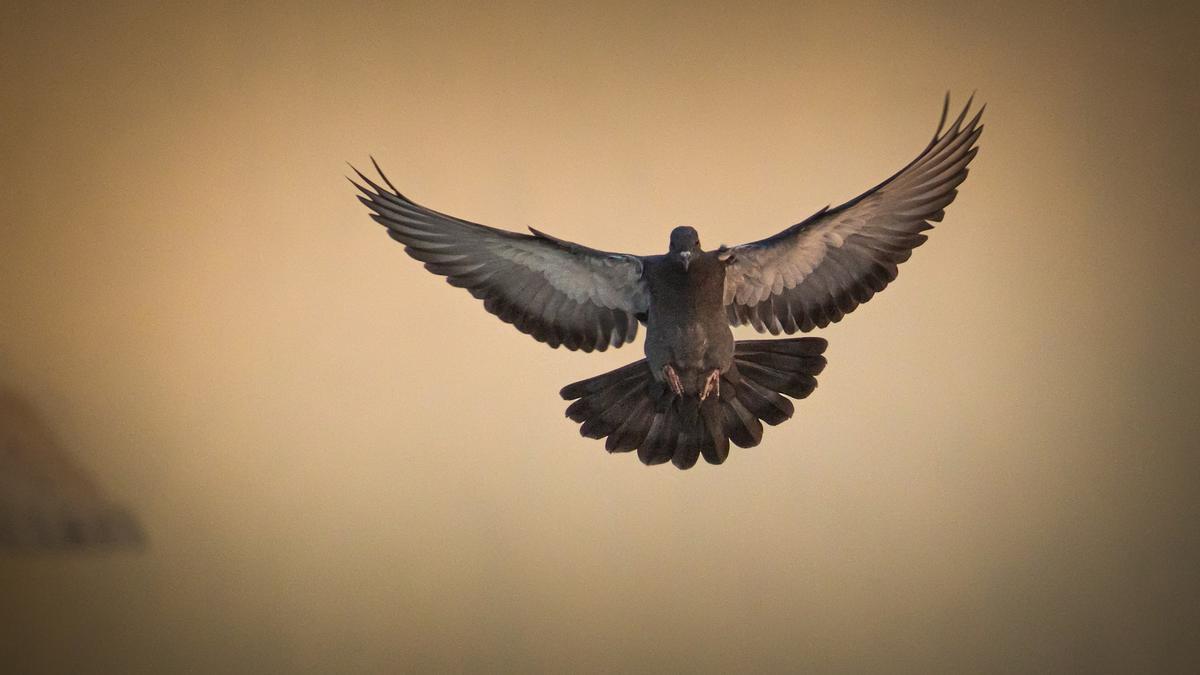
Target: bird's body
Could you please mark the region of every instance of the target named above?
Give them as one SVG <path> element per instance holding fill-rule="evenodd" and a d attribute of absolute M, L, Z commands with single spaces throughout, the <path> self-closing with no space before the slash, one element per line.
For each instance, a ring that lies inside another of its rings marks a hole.
<path fill-rule="evenodd" d="M 656 379 L 665 380 L 664 369 L 669 366 L 677 373 L 686 395 L 699 395 L 703 390 L 704 380 L 712 371 L 727 372 L 733 364 L 734 338 L 723 305 L 725 268 L 717 253 L 695 250 L 687 266 L 675 255 L 658 256 L 646 260 L 644 274 L 651 298 L 647 315 L 645 349 L 648 364 Z"/>
<path fill-rule="evenodd" d="M 735 341 L 730 326 L 747 325 L 771 334 L 804 332 L 836 322 L 896 279 L 898 268 L 924 240 L 931 221 L 940 221 L 976 153 L 982 110 L 966 122 L 967 106 L 944 134 L 946 108 L 934 137 L 917 158 L 887 180 L 839 207 L 824 209 L 773 236 L 737 247 L 703 251 L 695 228 L 679 226 L 672 231 L 667 254 L 644 256 L 599 251 L 533 230 L 527 235 L 485 226 L 443 214 L 408 200 L 384 176 L 385 188 L 360 173 L 362 201 L 414 259 L 482 301 L 486 310 L 550 346 L 591 352 L 632 342 L 641 323 L 646 325 L 645 359 L 563 388 L 568 417 L 580 423 L 583 436 L 605 438 L 609 452 L 633 451 L 648 465 L 671 461 L 679 468 L 690 468 L 701 455 L 713 465 L 724 462 L 731 443 L 745 448 L 760 443 L 763 423 L 777 425 L 794 414 L 791 399 L 809 396 L 824 365 L 825 340 L 817 338 Z"/>

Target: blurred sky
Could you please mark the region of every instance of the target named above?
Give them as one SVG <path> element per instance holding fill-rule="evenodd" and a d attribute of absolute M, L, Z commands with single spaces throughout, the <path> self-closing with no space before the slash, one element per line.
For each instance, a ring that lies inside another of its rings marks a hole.
<path fill-rule="evenodd" d="M 286 4 L 197 3 L 193 6 L 5 3 L 0 21 L 0 385 L 26 395 L 109 494 L 137 511 L 151 541 L 143 552 L 0 556 L 0 658 L 19 672 L 377 672 L 451 670 L 1127 671 L 1181 669 L 1200 655 L 1197 345 L 1200 11 L 1177 4 L 975 5 L 971 3 L 777 4 Z M 947 217 L 887 290 L 827 331 L 829 367 L 793 419 L 720 467 L 646 468 L 629 455 L 610 456 L 563 417 L 560 386 L 641 358 L 641 344 L 596 356 L 548 349 L 484 312 L 478 302 L 421 269 L 370 220 L 343 176 L 374 154 L 400 188 L 431 207 L 498 227 L 539 229 L 609 251 L 662 252 L 671 226 L 693 224 L 709 246 L 755 240 L 865 190 L 909 161 L 929 140 L 947 89 L 956 108 L 973 89 L 988 105 L 980 154 Z"/>

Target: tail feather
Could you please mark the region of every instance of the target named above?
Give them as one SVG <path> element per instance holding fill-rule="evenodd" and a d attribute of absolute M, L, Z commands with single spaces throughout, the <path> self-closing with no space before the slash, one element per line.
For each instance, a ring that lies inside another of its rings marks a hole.
<path fill-rule="evenodd" d="M 629 452 L 635 450 L 645 439 L 649 429 L 648 420 L 653 414 L 653 401 L 648 397 L 643 396 L 618 428 L 607 438 L 605 447 L 608 452 Z"/>
<path fill-rule="evenodd" d="M 650 428 L 644 441 L 637 449 L 639 459 L 646 465 L 655 465 L 663 463 L 672 458 L 677 434 L 674 423 L 677 417 L 671 414 L 669 410 L 654 413 L 651 420 Z"/>
<path fill-rule="evenodd" d="M 701 445 L 708 445 L 711 441 L 707 438 L 707 431 L 700 417 L 700 403 L 699 398 L 688 398 L 676 399 L 678 411 L 677 417 L 679 426 L 675 449 L 672 458 L 673 464 L 680 469 L 687 469 L 692 467 L 697 461 L 700 455 Z"/>
<path fill-rule="evenodd" d="M 649 383 L 643 380 L 634 384 L 624 391 L 616 391 L 606 397 L 605 401 L 611 401 L 611 404 L 599 409 L 597 413 L 584 421 L 581 427 L 580 432 L 583 436 L 596 439 L 604 438 L 616 431 L 642 401 L 646 400 L 645 391 Z M 614 390 L 607 390 L 606 393 Z"/>
<path fill-rule="evenodd" d="M 597 416 L 611 409 L 632 394 L 635 389 L 639 390 L 651 384 L 642 376 L 629 377 L 622 373 L 623 377 L 614 377 L 608 380 L 593 385 L 593 391 L 583 394 L 567 408 L 567 416 L 574 421 L 581 423 Z M 592 380 L 602 379 L 609 375 L 616 375 L 617 371 L 613 372 Z M 564 388 L 562 396 L 566 397 L 568 388 Z"/>
<path fill-rule="evenodd" d="M 789 399 L 747 377 L 742 379 L 737 391 L 738 400 L 744 402 L 749 411 L 768 425 L 775 426 L 789 419 L 794 413 L 794 407 Z"/>
<path fill-rule="evenodd" d="M 761 442 L 763 428 L 759 418 L 749 412 L 741 401 L 736 398 L 731 398 L 722 401 L 724 425 L 731 441 L 740 448 L 748 448 L 757 446 Z"/>
<path fill-rule="evenodd" d="M 721 464 L 727 459 L 729 452 L 730 436 L 726 432 L 723 422 L 723 404 L 716 398 L 704 401 L 701 407 L 701 414 L 709 441 L 701 446 L 701 452 L 708 463 L 717 465 Z"/>
<path fill-rule="evenodd" d="M 744 361 L 739 364 L 739 369 L 746 378 L 756 382 L 771 390 L 776 391 L 797 399 L 802 399 L 809 395 L 816 387 L 816 379 L 813 375 L 803 372 L 779 370 L 775 368 L 760 365 L 750 361 Z"/>
<path fill-rule="evenodd" d="M 646 369 L 645 360 L 643 359 L 600 375 L 573 383 L 565 387 L 560 391 L 560 395 L 567 400 L 579 399 L 585 396 L 596 394 L 627 380 L 642 378 Z"/>
<path fill-rule="evenodd" d="M 605 448 L 610 452 L 636 451 L 643 464 L 654 465 L 670 461 L 681 470 L 692 467 L 702 455 L 709 464 L 721 464 L 728 458 L 730 443 L 746 449 L 761 443 L 764 423 L 776 426 L 794 415 L 794 404 L 784 395 L 799 399 L 810 395 L 816 386 L 816 376 L 824 369 L 826 341 L 819 338 L 797 338 L 793 339 L 744 341 L 736 343 L 733 366 L 721 376 L 719 394 L 702 401 L 693 396 L 674 397 L 654 376 L 644 359 L 617 369 L 564 387 L 560 394 L 572 402 L 567 409 L 567 417 L 581 424 L 580 434 L 593 438 L 606 438 Z"/>
<path fill-rule="evenodd" d="M 700 429 L 693 427 L 685 427 L 680 433 L 672 460 L 673 464 L 679 469 L 688 469 L 695 465 L 700 456 L 700 449 L 702 441 L 699 433 Z"/>

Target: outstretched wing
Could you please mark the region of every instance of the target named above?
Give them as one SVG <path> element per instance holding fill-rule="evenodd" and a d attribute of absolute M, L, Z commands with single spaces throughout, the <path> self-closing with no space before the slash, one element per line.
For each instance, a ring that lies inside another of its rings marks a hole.
<path fill-rule="evenodd" d="M 642 278 L 643 263 L 639 257 L 595 250 L 532 230 L 532 235 L 510 232 L 462 220 L 418 205 L 401 194 L 375 165 L 388 188 L 382 187 L 355 170 L 365 185 L 351 181 L 364 194 L 358 197 L 372 212 L 372 218 L 386 227 L 391 238 L 405 245 L 405 251 L 432 272 L 446 277 L 450 284 L 467 289 L 490 312 L 543 343 L 588 352 L 625 344 L 636 338 L 638 315 L 646 312 L 649 304 L 648 288 Z"/>
<path fill-rule="evenodd" d="M 881 184 L 837 208 L 823 210 L 770 238 L 730 249 L 731 259 L 726 269 L 725 302 L 731 325 L 748 324 L 773 334 L 807 331 L 835 322 L 886 287 L 898 274 L 897 266 L 909 258 L 914 248 L 927 240 L 923 232 L 942 219 L 945 207 L 953 201 L 968 172 L 967 166 L 977 153 L 975 144 L 983 128 L 979 123 L 983 108 L 964 126 L 971 100 L 948 130 L 943 132 L 949 100 L 948 96 L 938 128 L 928 146 L 908 165 Z"/>

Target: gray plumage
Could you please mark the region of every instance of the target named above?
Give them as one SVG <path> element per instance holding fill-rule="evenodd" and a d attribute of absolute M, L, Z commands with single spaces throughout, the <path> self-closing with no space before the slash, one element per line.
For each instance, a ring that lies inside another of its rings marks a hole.
<path fill-rule="evenodd" d="M 563 398 L 578 399 L 567 410 L 587 437 L 606 438 L 609 452 L 635 450 L 647 465 L 669 460 L 684 469 L 702 455 L 713 464 L 726 458 L 730 441 L 745 448 L 760 442 L 762 422 L 776 425 L 792 415 L 792 404 L 781 393 L 799 399 L 811 393 L 824 362 L 824 339 L 734 342 L 731 326 L 747 324 L 762 332 L 793 334 L 834 323 L 896 279 L 898 269 L 955 197 L 977 151 L 982 108 L 968 121 L 971 101 L 946 129 L 948 100 L 933 138 L 915 159 L 888 179 L 842 206 L 825 209 L 771 237 L 745 245 L 704 251 L 693 227 L 674 228 L 666 255 L 640 256 L 596 250 L 533 230 L 524 235 L 473 223 L 418 205 L 398 191 L 375 165 L 387 188 L 355 170 L 362 183 L 354 182 L 373 217 L 425 267 L 482 300 L 486 310 L 550 346 L 587 351 L 618 347 L 635 339 L 639 322 L 646 324 L 645 360 L 564 388 Z"/>

